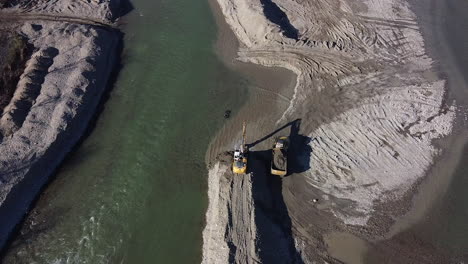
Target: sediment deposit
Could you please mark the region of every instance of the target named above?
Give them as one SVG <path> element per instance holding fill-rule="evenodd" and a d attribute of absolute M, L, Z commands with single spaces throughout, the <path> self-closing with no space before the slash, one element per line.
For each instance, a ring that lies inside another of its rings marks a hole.
<path fill-rule="evenodd" d="M 119 16 L 123 1 L 119 0 L 92 0 L 88 1 L 76 0 L 54 0 L 50 1 L 44 0 L 34 0 L 30 1 L 18 0 L 10 0 L 6 6 L 2 11 L 6 13 L 10 13 L 15 14 L 20 13 L 28 15 L 40 15 L 68 17 L 72 17 L 105 23 L 115 21 Z"/>
<path fill-rule="evenodd" d="M 218 163 L 210 170 L 208 180 L 210 186 L 213 186 L 213 192 L 209 193 L 210 203 L 207 212 L 207 227 L 203 232 L 204 243 L 203 248 L 203 252 L 210 252 L 210 254 L 204 254 L 202 263 L 254 263 L 259 260 L 255 249 L 256 239 L 256 232 L 254 218 L 254 209 L 251 188 L 251 178 L 246 176 L 234 178 L 230 172 L 231 168 L 223 164 Z"/>
<path fill-rule="evenodd" d="M 310 236 L 317 237 L 318 231 L 306 221 L 319 208 L 319 214 L 331 213 L 345 226 L 366 227 L 370 218 L 375 215 L 390 217 L 397 217 L 377 206 L 399 200 L 422 178 L 440 151 L 432 144 L 433 140 L 450 134 L 455 114 L 455 106 L 446 102 L 445 83 L 433 70 L 433 61 L 426 53 L 417 20 L 408 2 L 400 0 L 333 1 L 255 0 L 217 0 L 227 23 L 239 40 L 238 60 L 262 65 L 287 68 L 298 76 L 292 99 L 282 115 L 275 120 L 277 127 L 297 119 L 301 120 L 301 134 L 309 137 L 308 144 L 312 152 L 297 159 L 307 169 L 283 181 L 283 193 L 295 234 L 300 234 L 303 239 L 294 238 L 297 251 L 311 250 Z M 222 219 L 231 217 L 228 207 L 236 201 L 214 199 L 224 185 L 213 185 L 210 179 L 209 189 L 210 209 L 206 217 L 213 218 L 213 200 L 217 200 L 217 208 L 221 211 L 228 205 L 227 214 L 217 214 L 218 221 L 208 221 L 207 230 L 216 222 L 218 229 L 230 229 L 229 222 Z M 217 245 L 222 248 L 231 238 L 229 232 L 223 237 L 219 236 Z M 302 260 L 314 259 L 313 253 L 302 254 Z M 218 251 L 211 246 L 210 251 L 204 250 L 204 257 Z M 243 186 L 244 191 L 248 191 L 256 186 Z M 323 248 L 323 242 L 314 248 Z M 252 199 L 257 212 L 256 199 Z M 209 174 L 219 173 L 212 169 Z"/>
<path fill-rule="evenodd" d="M 86 24 L 44 21 L 39 19 L 33 23 L 25 22 L 21 25 L 18 33 L 26 37 L 32 50 L 31 58 L 26 62 L 25 69 L 18 82 L 16 90 L 11 100 L 4 110 L 0 120 L 0 198 L 0 210 L 2 217 L 0 223 L 0 246 L 4 244 L 10 231 L 26 212 L 29 205 L 55 169 L 83 134 L 107 85 L 112 71 L 119 55 L 117 49 L 120 38 L 118 32 L 112 29 Z M 109 10 L 100 8 L 100 5 L 94 5 L 88 14 L 95 14 L 94 20 L 108 21 Z M 57 8 L 61 5 L 69 6 L 74 15 L 79 17 L 82 9 L 74 9 L 74 5 L 85 1 L 61 1 L 52 5 Z M 19 5 L 0 12 L 12 13 L 19 11 L 26 13 L 32 11 Z M 59 16 L 64 14 L 58 10 L 56 14 L 45 8 L 41 8 L 41 2 L 33 6 L 50 15 Z M 18 21 L 21 20 L 21 14 L 17 14 Z M 106 1 L 106 7 L 113 1 Z"/>

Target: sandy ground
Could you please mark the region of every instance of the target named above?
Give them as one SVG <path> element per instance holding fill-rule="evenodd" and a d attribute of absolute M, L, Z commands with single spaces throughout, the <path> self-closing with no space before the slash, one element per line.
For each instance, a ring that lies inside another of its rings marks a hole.
<path fill-rule="evenodd" d="M 407 211 L 415 188 L 422 180 L 441 150 L 433 144 L 434 140 L 450 134 L 457 109 L 454 102 L 447 99 L 446 82 L 435 72 L 433 59 L 427 55 L 417 19 L 408 2 L 396 0 L 364 1 L 219 0 L 212 5 L 215 12 L 220 12 L 239 42 L 237 54 L 229 51 L 219 52 L 226 57 L 235 56 L 237 60 L 272 67 L 282 67 L 295 73 L 296 81 L 293 87 L 287 85 L 260 87 L 268 93 L 260 94 L 254 89 L 244 107 L 219 133 L 207 155 L 210 166 L 209 195 L 210 201 L 204 238 L 204 263 L 243 263 L 247 262 L 280 263 L 312 263 L 319 260 L 332 263 L 341 261 L 348 256 L 354 264 L 362 262 L 362 255 L 351 251 L 364 252 L 368 243 L 348 232 L 370 239 L 383 235 L 397 217 Z M 269 149 L 274 135 L 289 134 L 293 139 L 292 174 L 281 182 L 268 174 Z M 248 121 L 248 142 L 252 145 L 249 180 L 229 174 L 229 155 L 220 153 L 232 149 L 239 141 L 241 120 Z M 232 229 L 232 219 L 240 216 L 244 219 L 254 219 L 255 228 L 250 225 L 245 233 L 237 228 L 234 233 L 225 231 Z M 235 186 L 241 186 L 253 204 L 253 210 L 240 209 L 243 201 L 229 195 L 238 191 Z M 222 30 L 218 48 L 231 48 L 236 45 L 226 45 L 229 34 Z M 255 248 L 247 249 L 233 237 L 255 240 Z M 251 252 L 248 261 L 242 252 Z M 276 76 L 274 69 L 269 76 Z M 215 225 L 217 232 L 210 231 Z"/>
<path fill-rule="evenodd" d="M 34 50 L 20 78 L 13 98 L 5 108 L 0 120 L 0 132 L 1 136 L 0 147 L 0 183 L 0 247 L 6 242 L 9 234 L 27 211 L 30 204 L 53 171 L 83 134 L 106 86 L 117 59 L 117 47 L 120 37 L 116 31 L 90 25 L 61 22 L 48 22 L 39 20 L 32 23 L 24 23 L 18 31 L 27 37 L 30 44 L 34 46 Z M 102 11 L 98 6 L 94 6 L 94 19 L 107 20 L 108 10 Z M 65 1 L 54 1 L 54 8 L 74 5 Z M 78 16 L 87 10 L 78 8 L 74 14 Z M 14 12 L 16 8 L 1 11 Z M 45 7 L 42 12 L 50 12 Z M 24 13 L 30 10 L 19 9 Z"/>
<path fill-rule="evenodd" d="M 121 7 L 121 0 L 91 0 L 87 1 L 79 0 L 32 0 L 28 1 L 22 0 L 12 0 L 13 6 L 1 11 L 14 13 L 37 14 L 55 15 L 60 16 L 78 17 L 82 19 L 94 20 L 104 22 L 111 22 L 116 20 L 119 16 L 119 10 Z"/>

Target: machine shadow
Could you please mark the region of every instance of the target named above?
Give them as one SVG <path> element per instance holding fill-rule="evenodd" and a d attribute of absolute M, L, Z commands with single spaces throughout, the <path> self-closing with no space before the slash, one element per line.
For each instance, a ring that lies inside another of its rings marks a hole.
<path fill-rule="evenodd" d="M 291 174 L 304 172 L 310 169 L 310 165 L 311 155 L 313 150 L 310 144 L 313 140 L 309 137 L 304 135 L 299 134 L 300 128 L 301 119 L 297 119 L 292 123 L 289 137 L 290 141 L 290 144 L 288 152 L 288 169 L 286 177 L 291 175 Z"/>
<path fill-rule="evenodd" d="M 277 5 L 271 0 L 260 0 L 263 8 L 263 12 L 266 18 L 273 23 L 279 26 L 285 36 L 292 39 L 298 40 L 299 35 L 299 31 L 291 23 L 286 13 Z"/>
<path fill-rule="evenodd" d="M 296 263 L 300 264 L 304 263 L 299 252 L 296 250 L 294 239 L 292 232 L 292 225 L 288 210 L 283 198 L 282 191 L 282 177 L 270 174 L 270 169 L 272 158 L 272 152 L 269 148 L 268 150 L 252 151 L 249 152 L 249 162 L 248 171 L 252 176 L 252 193 L 255 205 L 255 218 L 257 229 L 258 241 L 257 239 L 258 255 L 263 263 Z M 308 145 L 311 140 L 310 138 L 299 134 L 301 120 L 298 119 L 285 125 L 262 138 L 246 146 L 250 148 L 271 137 L 290 126 L 289 140 L 290 138 L 290 145 L 288 153 L 288 174 L 303 172 L 310 169 L 309 160 L 310 162 L 311 147 Z"/>
<path fill-rule="evenodd" d="M 289 127 L 289 139 L 288 162 L 288 167 L 286 177 L 291 175 L 291 174 L 304 172 L 310 169 L 310 163 L 312 151 L 313 151 L 310 145 L 312 138 L 300 134 L 301 119 L 297 119 L 293 121 L 286 124 L 267 135 L 247 145 L 248 149 L 252 148 L 262 142 L 271 138 L 275 135 L 282 131 L 287 132 L 281 135 L 286 135 L 288 131 L 284 131 Z M 248 155 L 254 155 L 257 153 L 263 151 L 251 151 Z M 271 155 L 271 150 L 267 150 L 268 154 Z M 274 142 L 272 140 L 271 144 L 272 146 Z M 271 165 L 271 157 L 270 158 L 270 163 Z"/>

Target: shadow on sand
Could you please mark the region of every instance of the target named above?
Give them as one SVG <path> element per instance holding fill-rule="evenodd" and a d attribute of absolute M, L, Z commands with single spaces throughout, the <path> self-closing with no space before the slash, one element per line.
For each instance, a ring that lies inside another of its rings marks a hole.
<path fill-rule="evenodd" d="M 278 7 L 272 0 L 260 0 L 262 5 L 264 14 L 267 19 L 279 26 L 285 36 L 292 39 L 297 40 L 299 36 L 299 32 L 291 23 L 288 17 L 285 12 Z"/>
<path fill-rule="evenodd" d="M 291 228 L 291 221 L 282 193 L 282 179 L 278 176 L 270 175 L 270 167 L 272 156 L 271 149 L 259 151 L 251 151 L 249 154 L 249 171 L 252 176 L 252 186 L 253 198 L 255 202 L 255 216 L 257 229 L 259 256 L 263 263 L 304 263 L 300 255 L 295 246 Z M 259 140 L 247 145 L 252 147 L 282 131 L 289 127 L 290 147 L 288 153 L 288 172 L 287 176 L 296 173 L 304 172 L 310 169 L 309 161 L 312 150 L 309 144 L 311 138 L 299 134 L 301 120 L 298 119 L 285 125 Z"/>
<path fill-rule="evenodd" d="M 310 169 L 310 158 L 312 151 L 310 144 L 312 140 L 310 137 L 299 134 L 301 122 L 301 119 L 297 119 L 288 123 L 265 136 L 247 145 L 248 149 L 250 149 L 262 142 L 271 139 L 271 145 L 275 144 L 273 136 L 278 135 L 287 135 L 284 132 L 280 134 L 281 130 L 287 132 L 287 128 L 289 128 L 289 141 L 290 141 L 288 153 L 288 168 L 286 177 L 291 175 L 291 174 L 304 172 Z M 261 156 L 265 156 L 266 159 L 270 159 L 265 161 L 270 167 L 271 161 L 271 149 L 260 151 L 249 151 L 249 157 Z M 256 172 L 252 169 L 249 169 L 250 172 Z"/>

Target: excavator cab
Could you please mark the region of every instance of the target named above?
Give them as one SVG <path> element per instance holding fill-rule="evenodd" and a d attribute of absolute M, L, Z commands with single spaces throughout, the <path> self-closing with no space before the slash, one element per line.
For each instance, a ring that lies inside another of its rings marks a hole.
<path fill-rule="evenodd" d="M 234 173 L 239 174 L 245 174 L 247 170 L 247 160 L 246 153 L 244 153 L 240 150 L 235 150 L 234 152 L 233 171 Z"/>

